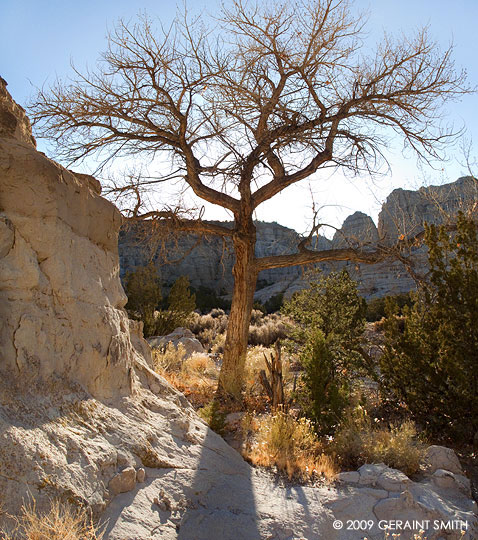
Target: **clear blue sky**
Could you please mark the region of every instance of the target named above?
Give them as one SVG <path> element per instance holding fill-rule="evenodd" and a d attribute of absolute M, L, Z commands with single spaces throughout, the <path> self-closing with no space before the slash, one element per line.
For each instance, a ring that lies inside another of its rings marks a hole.
<path fill-rule="evenodd" d="M 87 64 L 93 66 L 100 52 L 104 50 L 107 27 L 112 28 L 117 18 L 132 19 L 141 11 L 157 16 L 167 24 L 175 14 L 175 3 L 159 0 L 9 0 L 0 0 L 0 74 L 9 84 L 8 89 L 18 103 L 24 106 L 37 87 L 53 82 L 57 76 L 61 79 L 70 73 L 70 59 L 81 69 Z M 355 7 L 369 11 L 368 31 L 372 42 L 380 37 L 384 30 L 393 33 L 409 33 L 417 28 L 428 24 L 433 38 L 445 47 L 453 40 L 455 47 L 455 60 L 458 68 L 466 68 L 470 85 L 478 85 L 478 50 L 477 43 L 478 0 L 356 0 Z M 331 205 L 324 212 L 324 218 L 338 226 L 345 216 L 356 210 L 366 211 L 375 219 L 381 204 L 393 187 L 409 187 L 414 189 L 424 183 L 437 183 L 454 180 L 467 170 L 456 161 L 444 163 L 442 173 L 431 170 L 419 170 L 414 159 L 404 159 L 398 151 L 391 154 L 392 174 L 376 183 L 363 179 L 350 181 L 337 176 L 324 180 L 317 191 L 317 203 Z M 309 187 L 306 183 L 296 188 L 290 188 L 265 206 L 258 218 L 278 222 L 304 232 L 305 227 L 304 215 L 308 215 Z M 464 97 L 461 103 L 450 105 L 447 118 L 458 126 L 465 125 L 474 142 L 474 155 L 478 158 L 478 94 Z M 193 10 L 204 9 L 214 12 L 219 4 L 218 0 L 197 0 L 187 2 Z M 458 148 L 451 153 L 462 161 Z M 219 213 L 212 212 L 209 217 L 223 217 Z"/>

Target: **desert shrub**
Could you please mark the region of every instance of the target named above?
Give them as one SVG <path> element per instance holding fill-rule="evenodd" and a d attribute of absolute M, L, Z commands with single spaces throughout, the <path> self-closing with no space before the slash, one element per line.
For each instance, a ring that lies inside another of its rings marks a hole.
<path fill-rule="evenodd" d="M 339 423 L 348 400 L 349 386 L 346 379 L 337 367 L 333 353 L 329 347 L 322 330 L 316 330 L 315 334 L 310 336 L 307 344 L 300 356 L 301 363 L 304 369 L 302 376 L 302 386 L 298 394 L 298 401 L 306 415 L 313 421 L 316 430 L 320 435 L 330 434 Z"/>
<path fill-rule="evenodd" d="M 228 317 L 222 309 L 216 309 L 211 311 L 211 313 L 205 315 L 201 315 L 197 313 L 192 314 L 191 320 L 189 327 L 206 349 L 211 349 L 218 340 L 220 340 L 219 336 L 225 333 L 228 321 Z"/>
<path fill-rule="evenodd" d="M 217 379 L 219 372 L 217 367 L 213 360 L 206 354 L 195 353 L 183 361 L 181 368 L 182 373 L 186 375 L 201 375 Z"/>
<path fill-rule="evenodd" d="M 254 301 L 253 304 L 253 310 L 255 310 L 259 311 L 263 314 L 265 315 L 267 312 L 265 306 L 259 301 Z M 257 287 L 256 288 L 257 290 Z"/>
<path fill-rule="evenodd" d="M 289 301 L 285 302 L 282 312 L 294 321 L 295 325 L 290 331 L 291 339 L 298 344 L 306 344 L 318 330 L 322 332 L 331 353 L 338 368 L 349 371 L 365 371 L 369 374 L 374 374 L 374 367 L 364 350 L 362 342 L 362 338 L 365 327 L 365 302 L 358 294 L 357 283 L 350 278 L 346 270 L 332 273 L 326 277 L 322 277 L 318 274 L 312 274 L 309 280 L 309 287 L 295 293 Z"/>
<path fill-rule="evenodd" d="M 103 536 L 94 525 L 86 510 L 80 509 L 75 509 L 70 506 L 62 504 L 58 501 L 53 501 L 50 510 L 45 513 L 38 513 L 34 504 L 23 506 L 21 516 L 16 519 L 16 525 L 13 531 L 9 532 L 0 531 L 0 536 L 1 540 L 12 540 L 20 537 L 26 540 L 100 540 Z"/>
<path fill-rule="evenodd" d="M 134 272 L 128 272 L 125 277 L 125 290 L 128 300 L 126 308 L 130 317 L 143 321 L 143 331 L 145 336 L 149 336 L 154 335 L 155 326 L 154 315 L 156 309 L 162 300 L 161 283 L 156 269 L 152 262 L 146 266 L 138 267 Z"/>
<path fill-rule="evenodd" d="M 225 426 L 225 422 L 227 414 L 224 410 L 222 410 L 221 406 L 217 400 L 213 399 L 205 406 L 198 410 L 198 414 L 204 419 L 212 430 L 221 435 L 224 434 Z"/>
<path fill-rule="evenodd" d="M 478 430 L 478 312 L 478 237 L 476 224 L 461 213 L 457 218 L 456 233 L 450 234 L 445 227 L 426 226 L 425 241 L 428 246 L 430 272 L 429 283 L 421 289 L 412 308 L 405 308 L 404 317 L 400 319 L 396 317 L 397 308 L 390 307 L 385 327 L 385 349 L 380 361 L 380 368 L 383 375 L 382 386 L 384 394 L 394 396 L 398 404 L 404 403 L 421 425 L 431 431 L 470 440 Z"/>
<path fill-rule="evenodd" d="M 250 318 L 250 325 L 253 326 L 260 324 L 261 324 L 262 321 L 264 316 L 264 312 L 261 310 L 253 307 Z"/>
<path fill-rule="evenodd" d="M 289 478 L 307 479 L 316 476 L 324 476 L 331 479 L 336 473 L 336 469 L 332 459 L 322 453 L 320 444 L 309 421 L 303 418 L 297 419 L 282 411 L 275 414 L 256 417 L 251 414 L 246 414 L 243 420 L 242 427 L 248 438 L 243 454 L 252 464 L 270 467 L 275 466 L 278 470 L 287 474 Z"/>
<path fill-rule="evenodd" d="M 289 325 L 287 319 L 283 316 L 276 314 L 265 315 L 261 312 L 253 310 L 253 315 L 251 318 L 251 323 L 249 329 L 249 334 L 248 343 L 251 345 L 261 345 L 268 348 L 278 340 L 287 337 L 289 330 Z"/>
<path fill-rule="evenodd" d="M 288 326 L 282 321 L 276 321 L 268 320 L 259 326 L 250 326 L 249 331 L 249 338 L 248 343 L 251 345 L 261 345 L 268 347 L 275 343 L 277 340 L 285 338 L 288 334 Z"/>
<path fill-rule="evenodd" d="M 366 463 L 384 463 L 389 466 L 403 471 L 406 475 L 411 475 L 417 472 L 424 452 L 424 446 L 417 438 L 417 431 L 414 423 L 409 420 L 395 426 L 375 426 L 363 409 L 357 407 L 347 418 L 336 433 L 331 447 L 343 466 L 354 469 Z"/>
<path fill-rule="evenodd" d="M 146 266 L 137 268 L 134 272 L 129 272 L 125 278 L 125 291 L 128 297 L 126 308 L 130 317 L 143 321 L 143 332 L 146 337 L 154 335 L 165 335 L 171 332 L 177 327 L 188 326 L 195 304 L 194 296 L 189 292 L 189 279 L 184 276 L 178 278 L 171 288 L 168 298 L 168 309 L 156 309 L 160 306 L 162 299 L 161 284 L 155 266 L 151 263 Z"/>
<path fill-rule="evenodd" d="M 183 359 L 185 355 L 185 348 L 181 343 L 176 347 L 173 343 L 169 342 L 164 349 L 157 349 L 153 350 L 153 365 L 155 370 L 161 373 L 166 372 L 180 371 L 182 366 Z"/>
<path fill-rule="evenodd" d="M 310 283 L 310 288 L 297 292 L 284 306 L 283 310 L 296 324 L 291 330 L 292 344 L 290 350 L 296 350 L 303 368 L 303 373 L 297 395 L 298 402 L 308 417 L 313 421 L 318 434 L 331 434 L 339 422 L 347 399 L 350 383 L 358 373 L 374 374 L 373 360 L 367 355 L 362 346 L 362 337 L 365 326 L 365 306 L 357 291 L 357 286 L 345 270 L 339 273 L 333 273 L 325 278 L 314 276 Z"/>
<path fill-rule="evenodd" d="M 164 350 L 154 350 L 153 355 L 154 369 L 187 397 L 195 407 L 203 406 L 209 402 L 213 398 L 219 374 L 219 370 L 215 363 L 207 354 L 196 353 L 185 359 L 185 350 L 183 345 L 179 344 L 177 348 L 170 342 Z"/>
<path fill-rule="evenodd" d="M 193 288 L 191 291 L 195 293 L 196 301 L 196 305 L 199 310 L 203 313 L 207 313 L 216 308 L 219 308 L 225 310 L 231 308 L 231 302 L 220 297 L 213 289 L 204 286 L 200 286 L 197 288 Z"/>
<path fill-rule="evenodd" d="M 403 308 L 406 306 L 411 306 L 413 302 L 410 293 L 406 293 L 378 298 L 373 299 L 367 302 L 366 311 L 366 320 L 369 322 L 374 322 L 379 321 L 386 316 L 386 305 L 387 301 L 392 301 L 398 308 L 398 314 L 402 315 Z"/>
<path fill-rule="evenodd" d="M 264 305 L 265 309 L 268 314 L 274 313 L 280 311 L 281 308 L 283 304 L 284 298 L 284 297 L 283 293 L 278 293 L 267 300 Z"/>

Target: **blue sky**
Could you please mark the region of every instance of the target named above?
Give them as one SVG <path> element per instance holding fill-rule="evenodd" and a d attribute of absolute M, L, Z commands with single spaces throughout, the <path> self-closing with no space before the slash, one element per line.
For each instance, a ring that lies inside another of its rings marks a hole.
<path fill-rule="evenodd" d="M 112 28 L 117 18 L 132 19 L 141 11 L 157 16 L 167 24 L 175 14 L 175 4 L 161 0 L 33 0 L 0 0 L 0 74 L 9 84 L 8 89 L 18 103 L 24 106 L 37 87 L 53 82 L 57 76 L 62 79 L 71 73 L 70 60 L 80 69 L 87 65 L 93 66 L 100 52 L 105 48 L 107 27 Z M 432 37 L 444 47 L 454 41 L 456 68 L 466 68 L 470 85 L 478 85 L 478 68 L 476 38 L 476 23 L 478 19 L 478 0 L 356 0 L 355 7 L 369 12 L 368 32 L 371 43 L 380 38 L 384 30 L 393 34 L 410 33 L 415 29 L 428 24 Z M 443 172 L 418 167 L 414 158 L 402 158 L 398 145 L 390 155 L 393 173 L 373 182 L 366 178 L 345 179 L 341 175 L 323 176 L 316 190 L 316 202 L 324 207 L 324 219 L 338 226 L 347 215 L 356 210 L 366 211 L 375 219 L 384 199 L 393 188 L 400 187 L 415 189 L 423 184 L 452 181 L 466 172 L 459 148 L 449 151 L 456 158 L 442 164 Z M 310 189 L 307 182 L 295 188 L 290 188 L 263 207 L 257 218 L 278 222 L 304 232 L 310 212 Z M 463 97 L 461 103 L 449 105 L 447 119 L 467 128 L 467 137 L 474 140 L 474 156 L 478 158 L 478 94 Z M 191 9 L 205 9 L 213 13 L 221 2 L 215 0 L 207 2 L 197 0 L 187 2 Z M 220 212 L 210 209 L 208 215 L 215 218 L 227 218 Z M 45 146 L 40 142 L 39 149 L 46 150 Z"/>

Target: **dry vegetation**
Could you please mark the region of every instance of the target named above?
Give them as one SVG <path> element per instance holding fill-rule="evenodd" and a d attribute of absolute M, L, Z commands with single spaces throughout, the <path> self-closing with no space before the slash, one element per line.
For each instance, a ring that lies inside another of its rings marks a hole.
<path fill-rule="evenodd" d="M 101 540 L 103 535 L 94 525 L 86 510 L 73 508 L 57 501 L 53 501 L 50 510 L 44 513 L 38 512 L 34 504 L 27 505 L 23 506 L 21 516 L 13 518 L 15 523 L 11 530 L 7 531 L 0 531 L 0 540 L 11 540 L 19 538 L 27 540 Z"/>
<path fill-rule="evenodd" d="M 209 353 L 195 353 L 187 359 L 182 344 L 177 349 L 171 344 L 163 351 L 154 351 L 155 369 L 188 397 L 193 405 L 214 430 L 237 441 L 243 456 L 254 465 L 275 469 L 289 478 L 302 481 L 332 480 L 340 470 L 358 467 L 363 464 L 381 462 L 410 474 L 418 472 L 423 446 L 418 442 L 415 426 L 410 422 L 390 424 L 371 417 L 367 411 L 376 411 L 379 398 L 372 388 L 367 390 L 357 381 L 356 395 L 349 406 L 348 412 L 333 437 L 318 437 L 312 422 L 303 417 L 295 401 L 295 394 L 300 388 L 300 372 L 295 371 L 300 363 L 295 355 L 283 348 L 282 361 L 282 372 L 286 405 L 276 412 L 272 410 L 271 402 L 260 382 L 259 373 L 266 368 L 264 357 L 273 351 L 272 345 L 277 339 L 286 337 L 291 321 L 279 314 L 266 315 L 254 309 L 250 327 L 250 339 L 245 368 L 245 382 L 240 421 L 227 422 L 227 411 L 215 398 L 228 315 L 222 310 L 216 309 L 205 315 L 195 314 L 190 327 Z M 365 400 L 366 406 L 357 405 Z"/>
<path fill-rule="evenodd" d="M 196 353 L 188 358 L 184 359 L 185 353 L 184 346 L 179 344 L 177 348 L 172 344 L 169 344 L 164 351 L 156 350 L 153 353 L 154 366 L 157 372 L 165 378 L 186 396 L 196 408 L 204 406 L 213 399 L 219 373 L 218 367 L 212 358 L 205 354 Z"/>
<path fill-rule="evenodd" d="M 324 454 L 323 449 L 315 434 L 313 427 L 310 422 L 304 418 L 297 419 L 287 413 L 280 411 L 274 414 L 256 415 L 248 412 L 243 418 L 242 427 L 245 437 L 245 442 L 243 452 L 244 457 L 253 464 L 268 467 L 275 467 L 280 471 L 287 474 L 289 479 L 295 478 L 305 480 L 325 478 L 329 480 L 333 479 L 338 471 L 335 463 L 331 456 Z"/>
<path fill-rule="evenodd" d="M 350 413 L 336 433 L 332 442 L 331 447 L 343 467 L 354 469 L 366 463 L 384 463 L 393 468 L 399 469 L 409 476 L 418 472 L 424 449 L 424 444 L 417 439 L 417 432 L 414 422 L 406 421 L 401 424 L 389 426 L 382 426 L 374 425 L 364 409 L 360 407 Z"/>

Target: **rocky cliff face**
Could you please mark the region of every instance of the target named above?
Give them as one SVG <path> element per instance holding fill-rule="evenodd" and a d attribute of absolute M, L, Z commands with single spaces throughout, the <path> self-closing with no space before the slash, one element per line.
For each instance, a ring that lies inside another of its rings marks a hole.
<path fill-rule="evenodd" d="M 0 505 L 6 511 L 18 513 L 23 501 L 32 496 L 40 509 L 53 497 L 82 502 L 99 514 L 116 493 L 118 480 L 113 481 L 126 468 L 133 468 L 133 486 L 138 468 L 161 462 L 156 433 L 186 432 L 192 410 L 184 398 L 151 371 L 151 353 L 136 323 L 130 322 L 123 308 L 127 300 L 119 280 L 118 239 L 121 216 L 116 207 L 100 196 L 100 185 L 94 178 L 68 171 L 36 151 L 28 122 L 22 109 L 14 103 L 1 79 L 0 84 L 0 468 Z M 178 456 L 185 452 L 171 442 L 171 452 Z M 204 433 L 203 423 L 196 421 Z"/>
<path fill-rule="evenodd" d="M 372 247 L 379 242 L 388 245 L 394 244 L 402 235 L 412 236 L 423 230 L 423 222 L 442 223 L 461 210 L 468 210 L 478 199 L 478 186 L 471 177 L 464 177 L 449 185 L 425 187 L 417 191 L 397 189 L 390 194 L 379 213 L 378 228 L 369 216 L 357 211 L 346 219 L 331 241 L 322 236 L 317 236 L 312 243 L 313 248 L 319 250 L 348 247 Z M 119 249 L 122 275 L 138 266 L 144 265 L 151 259 L 155 261 L 164 283 L 169 284 L 182 275 L 187 275 L 195 288 L 202 285 L 215 290 L 219 294 L 232 292 L 232 267 L 234 259 L 230 243 L 212 237 L 201 241 L 197 236 L 187 235 L 162 245 L 162 250 L 155 248 L 147 224 L 143 224 L 142 234 L 138 235 L 137 229 L 124 230 L 120 236 Z M 407 292 L 415 288 L 415 283 L 403 265 L 397 261 L 389 260 L 373 265 L 359 265 L 343 263 L 324 263 L 317 266 L 326 273 L 346 267 L 353 278 L 357 280 L 361 294 L 369 299 L 382 296 Z M 303 267 L 289 267 L 265 271 L 260 274 L 255 299 L 264 302 L 274 295 L 281 293 L 288 295 L 306 286 Z M 301 237 L 294 231 L 275 223 L 257 222 L 256 256 L 276 255 L 295 252 Z M 413 249 L 412 255 L 418 274 L 426 271 L 426 249 Z"/>
<path fill-rule="evenodd" d="M 122 275 L 138 266 L 146 264 L 153 259 L 165 284 L 171 284 L 182 275 L 187 275 L 194 287 L 204 286 L 213 289 L 219 293 L 230 292 L 233 286 L 232 269 L 234 258 L 231 241 L 208 236 L 203 238 L 190 234 L 168 239 L 157 239 L 146 222 L 129 228 L 125 227 L 120 235 L 119 244 L 120 262 Z M 256 256 L 262 256 L 283 254 L 295 252 L 300 238 L 295 231 L 274 223 L 266 223 L 258 222 L 257 233 Z M 260 282 L 268 284 L 295 278 L 302 274 L 297 268 L 271 269 L 261 273 L 259 277 Z M 319 237 L 317 241 L 321 247 L 329 243 L 327 239 Z"/>
<path fill-rule="evenodd" d="M 135 354 L 129 339 L 128 320 L 122 309 L 127 299 L 118 281 L 117 236 L 122 217 L 115 207 L 99 195 L 99 185 L 84 176 L 77 175 L 61 167 L 36 151 L 26 132 L 28 124 L 21 113 L 15 129 L 3 130 L 0 151 L 0 173 L 2 177 L 0 236 L 1 254 L 0 265 L 2 322 L 0 344 L 0 355 L 4 360 L 1 369 L 24 380 L 33 377 L 50 378 L 53 374 L 78 382 L 95 396 L 109 397 L 119 393 L 126 395 L 131 392 L 130 370 Z M 0 91 L 1 117 L 8 119 L 8 127 L 13 125 L 7 112 L 15 109 L 3 86 Z"/>

